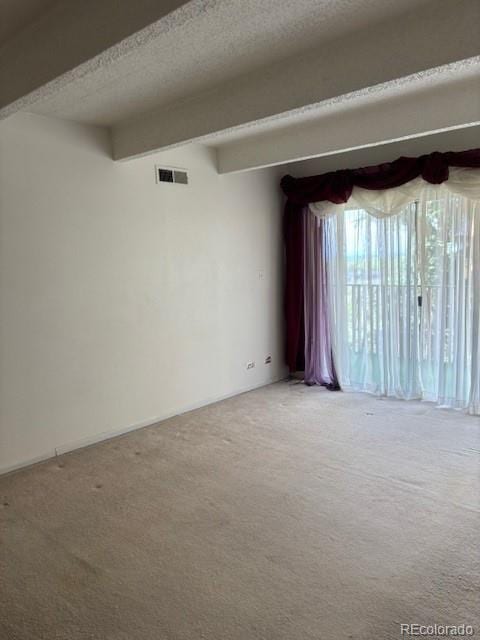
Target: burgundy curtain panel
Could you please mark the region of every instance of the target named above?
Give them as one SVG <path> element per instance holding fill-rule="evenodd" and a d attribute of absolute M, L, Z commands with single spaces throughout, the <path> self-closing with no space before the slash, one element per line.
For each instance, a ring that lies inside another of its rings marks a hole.
<path fill-rule="evenodd" d="M 346 203 L 351 195 L 355 186 L 373 190 L 382 190 L 399 186 L 420 176 L 426 181 L 432 184 L 439 184 L 449 179 L 449 167 L 480 168 L 480 149 L 472 149 L 461 152 L 436 152 L 416 158 L 402 157 L 390 163 L 350 170 L 341 170 L 320 175 L 296 179 L 288 175 L 282 178 L 281 187 L 287 199 L 284 214 L 284 228 L 286 267 L 285 307 L 286 325 L 286 361 L 291 372 L 298 371 L 305 371 L 305 359 L 306 351 L 311 358 L 312 343 L 305 344 L 305 249 L 304 236 L 306 220 L 306 210 L 311 202 L 328 201 L 337 204 Z M 331 350 L 328 344 L 319 342 L 317 348 L 325 350 L 331 355 Z M 325 263 L 319 260 L 320 267 L 325 269 Z M 308 373 L 312 372 L 310 359 Z M 311 318 L 306 319 L 311 328 Z M 333 360 L 330 368 L 334 373 Z M 323 296 L 325 291 L 316 293 Z M 323 379 L 324 369 L 319 379 Z M 335 385 L 335 377 L 331 383 Z M 320 357 L 326 358 L 325 353 Z"/>
<path fill-rule="evenodd" d="M 286 348 L 286 359 L 290 372 L 304 371 L 304 294 L 303 290 L 304 270 L 304 214 L 307 208 L 291 203 L 287 200 L 284 216 L 284 232 L 286 263 L 285 305 L 286 329 L 287 333 Z"/>

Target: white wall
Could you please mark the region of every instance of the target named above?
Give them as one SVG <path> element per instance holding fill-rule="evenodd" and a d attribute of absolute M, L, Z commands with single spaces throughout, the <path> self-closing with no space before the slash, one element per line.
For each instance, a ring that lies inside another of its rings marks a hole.
<path fill-rule="evenodd" d="M 111 162 L 109 137 L 105 130 L 20 113 L 0 124 L 0 471 L 86 443 L 95 439 L 162 418 L 283 376 L 281 198 L 278 188 L 279 171 L 267 170 L 232 176 L 217 175 L 213 150 L 191 146 L 127 163 Z M 190 186 L 154 184 L 154 166 L 157 162 L 189 169 Z M 246 361 L 256 360 L 256 368 L 246 371 Z M 272 365 L 263 364 L 266 355 L 272 355 Z"/>

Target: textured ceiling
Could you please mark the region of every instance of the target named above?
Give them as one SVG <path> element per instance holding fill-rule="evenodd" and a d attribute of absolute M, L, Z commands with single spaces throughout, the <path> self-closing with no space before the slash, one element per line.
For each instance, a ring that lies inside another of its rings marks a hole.
<path fill-rule="evenodd" d="M 0 0 L 0 45 L 13 36 L 23 28 L 35 20 L 58 0 Z"/>
<path fill-rule="evenodd" d="M 279 59 L 286 58 L 323 43 L 425 4 L 422 0 L 300 0 L 193 0 L 178 10 L 119 44 L 114 53 L 110 50 L 100 55 L 93 66 L 75 73 L 54 93 L 46 95 L 28 109 L 33 112 L 102 125 L 112 125 L 153 109 L 198 95 L 235 76 L 245 74 Z"/>

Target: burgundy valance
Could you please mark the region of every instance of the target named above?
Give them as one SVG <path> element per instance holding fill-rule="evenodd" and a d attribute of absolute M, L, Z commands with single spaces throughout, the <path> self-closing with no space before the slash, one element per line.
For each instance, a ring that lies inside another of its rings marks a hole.
<path fill-rule="evenodd" d="M 290 202 L 299 205 L 304 206 L 314 202 L 327 201 L 338 204 L 347 202 L 352 193 L 354 186 L 372 190 L 381 190 L 400 186 L 420 176 L 426 181 L 433 184 L 439 184 L 447 180 L 449 176 L 449 167 L 480 168 L 480 148 L 459 152 L 436 152 L 416 158 L 401 157 L 393 162 L 351 170 L 340 170 L 319 175 L 297 179 L 287 175 L 281 180 L 281 187 Z"/>
<path fill-rule="evenodd" d="M 436 152 L 416 158 L 401 157 L 390 163 L 350 170 L 341 170 L 321 175 L 296 179 L 288 175 L 281 180 L 282 189 L 287 198 L 284 216 L 284 227 L 286 262 L 285 310 L 286 316 L 286 358 L 290 371 L 303 370 L 305 345 L 304 322 L 304 299 L 303 280 L 304 258 L 303 211 L 310 203 L 324 201 L 340 204 L 348 201 L 354 186 L 372 190 L 381 190 L 400 186 L 420 176 L 426 181 L 433 184 L 440 184 L 449 178 L 449 167 L 480 168 L 480 148 L 459 152 Z"/>

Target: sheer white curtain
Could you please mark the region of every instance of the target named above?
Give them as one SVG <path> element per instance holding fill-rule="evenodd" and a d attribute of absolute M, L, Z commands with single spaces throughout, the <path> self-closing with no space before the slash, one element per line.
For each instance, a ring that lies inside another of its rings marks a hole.
<path fill-rule="evenodd" d="M 466 172 L 460 170 L 455 181 L 436 187 L 417 179 L 402 188 L 379 192 L 355 190 L 348 204 L 341 206 L 320 204 L 310 208 L 319 215 L 328 217 L 326 223 L 329 269 L 330 310 L 334 329 L 333 347 L 337 372 L 342 388 L 410 399 L 417 398 L 436 402 L 443 406 L 466 409 L 471 413 L 480 414 L 480 201 L 480 178 L 480 171 Z M 467 196 L 458 194 L 457 184 L 467 185 Z"/>
<path fill-rule="evenodd" d="M 480 360 L 474 353 L 480 328 L 479 318 L 480 292 L 478 275 L 480 270 L 480 255 L 478 251 L 480 235 L 480 209 L 478 205 L 466 198 L 428 188 L 418 203 L 418 255 L 422 300 L 419 333 L 419 356 L 422 397 L 445 406 L 470 409 L 472 413 L 479 413 L 478 399 L 478 375 Z"/>
<path fill-rule="evenodd" d="M 333 302 L 329 305 L 333 316 L 334 335 L 333 346 L 335 364 L 341 387 L 345 390 L 365 391 L 408 399 L 421 397 L 417 358 L 417 329 L 419 308 L 417 304 L 417 274 L 414 227 L 415 226 L 414 204 L 401 213 L 389 218 L 377 219 L 361 209 L 348 209 L 327 221 L 327 230 L 331 258 L 328 271 Z"/>

